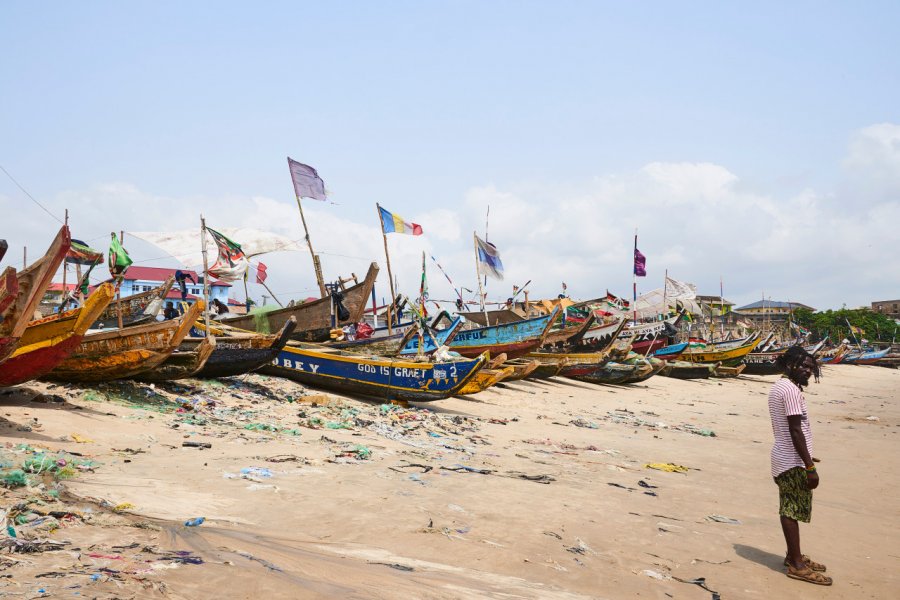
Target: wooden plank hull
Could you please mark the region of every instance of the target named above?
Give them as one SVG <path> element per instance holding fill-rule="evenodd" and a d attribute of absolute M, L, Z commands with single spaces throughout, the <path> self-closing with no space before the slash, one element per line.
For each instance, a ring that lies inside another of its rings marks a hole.
<path fill-rule="evenodd" d="M 133 378 L 145 382 L 157 382 L 181 379 L 194 376 L 201 370 L 216 347 L 216 338 L 212 336 L 204 338 L 194 349 L 181 351 L 180 347 L 170 354 L 162 364 L 152 369 L 144 371 Z"/>
<path fill-rule="evenodd" d="M 16 275 L 17 289 L 14 300 L 10 301 L 8 295 L 11 285 L 7 280 L 4 284 L 4 293 L 0 299 L 0 304 L 6 305 L 0 312 L 0 363 L 12 354 L 19 340 L 24 333 L 38 305 L 58 268 L 62 263 L 71 245 L 71 240 L 68 227 L 64 225 L 59 231 L 44 256 Z M 4 271 L 4 278 L 13 271 L 9 268 Z"/>
<path fill-rule="evenodd" d="M 743 361 L 744 357 L 748 355 L 759 343 L 759 339 L 753 339 L 743 345 L 736 348 L 721 350 L 690 349 L 684 352 L 682 356 L 682 360 L 697 363 L 721 363 L 725 366 L 735 366 Z"/>
<path fill-rule="evenodd" d="M 538 348 L 541 344 L 558 312 L 558 307 L 550 315 L 509 323 L 460 331 L 452 339 L 449 344 L 450 348 L 463 356 L 475 357 L 484 352 L 490 352 L 492 356 L 501 353 L 506 353 L 509 359 L 520 357 Z"/>
<path fill-rule="evenodd" d="M 849 354 L 845 356 L 843 362 L 847 364 L 868 365 L 874 364 L 886 357 L 890 350 L 889 348 L 883 349 L 885 350 Z"/>
<path fill-rule="evenodd" d="M 109 284 L 103 284 L 89 296 L 81 308 L 33 321 L 25 331 L 16 350 L 0 367 L 0 387 L 16 385 L 38 378 L 52 370 L 74 351 L 80 344 L 89 326 L 114 296 L 114 287 Z"/>
<path fill-rule="evenodd" d="M 297 325 L 292 337 L 293 340 L 305 342 L 324 342 L 330 340 L 331 322 L 331 298 L 328 297 L 272 311 L 260 317 L 268 325 L 258 329 L 254 315 L 244 315 L 222 319 L 221 323 L 243 329 L 265 333 L 281 329 L 291 316 L 296 317 Z M 350 318 L 337 324 L 338 326 L 361 322 L 366 304 L 371 294 L 379 269 L 376 263 L 372 263 L 364 281 L 343 291 L 344 297 L 343 303 L 350 313 Z"/>
<path fill-rule="evenodd" d="M 262 334 L 251 334 L 239 336 L 218 337 L 215 348 L 202 368 L 194 376 L 200 378 L 213 378 L 235 376 L 254 371 L 272 362 L 287 343 L 296 325 L 296 319 L 290 319 L 277 334 L 266 335 Z M 181 347 L 191 348 L 202 343 L 202 337 L 183 340 Z"/>
<path fill-rule="evenodd" d="M 513 367 L 506 367 L 501 369 L 497 369 L 481 368 L 457 393 L 457 395 L 470 395 L 478 393 L 504 380 L 515 372 Z"/>
<path fill-rule="evenodd" d="M 566 375 L 565 376 L 579 381 L 602 384 L 624 384 L 634 381 L 638 381 L 645 375 L 652 376 L 654 370 L 653 366 L 645 364 L 636 364 L 634 365 L 611 362 L 583 373 Z"/>
<path fill-rule="evenodd" d="M 54 381 L 77 382 L 98 382 L 132 377 L 142 372 L 160 366 L 182 341 L 203 310 L 203 302 L 199 301 L 190 307 L 187 313 L 178 319 L 139 326 L 86 334 L 77 349 L 43 378 Z"/>
<path fill-rule="evenodd" d="M 340 393 L 353 393 L 388 400 L 421 401 L 433 401 L 456 395 L 487 361 L 486 355 L 473 359 L 442 363 L 423 363 L 394 359 L 366 357 L 310 345 L 293 346 L 289 345 L 282 350 L 274 363 L 261 369 L 262 373 L 289 378 L 314 387 L 334 390 Z"/>
<path fill-rule="evenodd" d="M 782 371 L 777 367 L 777 360 L 779 356 L 783 354 L 783 350 L 778 352 L 762 352 L 758 353 L 754 352 L 749 353 L 744 357 L 743 362 L 745 368 L 743 372 L 750 375 L 767 375 L 778 374 Z"/>
<path fill-rule="evenodd" d="M 711 375 L 711 367 L 714 365 L 695 364 L 682 361 L 672 361 L 667 363 L 660 372 L 660 375 L 673 378 L 682 379 L 708 379 Z"/>

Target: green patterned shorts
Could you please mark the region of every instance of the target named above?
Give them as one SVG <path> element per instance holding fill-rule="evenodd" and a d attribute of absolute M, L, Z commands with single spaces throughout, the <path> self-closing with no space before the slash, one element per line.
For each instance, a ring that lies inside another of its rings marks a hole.
<path fill-rule="evenodd" d="M 798 521 L 809 523 L 811 518 L 812 500 L 812 492 L 808 487 L 806 470 L 801 467 L 794 467 L 774 477 L 779 489 L 779 514 Z"/>

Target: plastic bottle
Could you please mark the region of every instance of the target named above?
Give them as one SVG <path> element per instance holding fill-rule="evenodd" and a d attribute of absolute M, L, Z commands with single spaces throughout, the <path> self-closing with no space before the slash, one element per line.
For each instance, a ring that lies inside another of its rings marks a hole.
<path fill-rule="evenodd" d="M 205 517 L 199 517 L 186 520 L 184 524 L 187 527 L 193 527 L 201 525 L 205 521 Z"/>

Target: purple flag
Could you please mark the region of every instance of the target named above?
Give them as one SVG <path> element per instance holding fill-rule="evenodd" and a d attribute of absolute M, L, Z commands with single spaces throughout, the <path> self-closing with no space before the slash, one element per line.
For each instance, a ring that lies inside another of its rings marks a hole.
<path fill-rule="evenodd" d="M 646 276 L 646 259 L 644 255 L 635 247 L 634 252 L 634 275 L 641 277 Z"/>
<path fill-rule="evenodd" d="M 323 181 L 313 167 L 300 163 L 288 157 L 288 162 L 292 180 L 294 186 L 295 194 L 298 199 L 304 197 L 323 201 L 327 200 Z"/>

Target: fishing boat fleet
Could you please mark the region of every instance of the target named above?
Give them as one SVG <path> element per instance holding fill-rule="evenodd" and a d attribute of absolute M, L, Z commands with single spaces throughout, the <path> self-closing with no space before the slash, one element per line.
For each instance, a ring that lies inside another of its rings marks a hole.
<path fill-rule="evenodd" d="M 191 377 L 218 378 L 257 372 L 343 393 L 394 401 L 430 401 L 475 394 L 506 382 L 560 377 L 592 384 L 631 385 L 658 376 L 686 379 L 724 378 L 777 373 L 778 358 L 791 344 L 803 344 L 822 364 L 896 365 L 900 357 L 889 348 L 875 349 L 847 344 L 829 345 L 827 338 L 814 344 L 803 338 L 779 345 L 774 335 L 750 332 L 742 337 L 712 341 L 692 337 L 685 284 L 676 283 L 667 303 L 668 273 L 661 306 L 638 312 L 637 288 L 633 305 L 611 294 L 579 302 L 564 295 L 550 299 L 517 301 L 522 285 L 500 309 L 487 310 L 481 277 L 502 279 L 503 267 L 497 247 L 473 233 L 479 302 L 475 311 L 458 294 L 455 315 L 445 310 L 429 317 L 424 253 L 419 297 L 412 299 L 395 292 L 386 234 L 420 235 L 423 229 L 376 205 L 382 228 L 391 302 L 381 307 L 374 305 L 379 266 L 373 261 L 362 279 L 354 275 L 327 284 L 306 228 L 300 197 L 325 200 L 324 184 L 314 169 L 287 159 L 321 297 L 258 308 L 243 314 L 210 314 L 210 281 L 246 281 L 250 258 L 266 252 L 288 249 L 293 241 L 255 230 L 213 230 L 201 215 L 198 232 L 140 232 L 131 234 L 156 245 L 190 269 L 202 260 L 202 296 L 188 303 L 184 273 L 178 270 L 159 285 L 122 297 L 121 284 L 132 261 L 122 244 L 123 234 L 111 234 L 108 256 L 109 279 L 90 286 L 90 271 L 104 260 L 104 254 L 71 237 L 67 218 L 42 257 L 19 271 L 7 266 L 0 274 L 0 388 L 39 380 L 86 385 L 125 378 L 154 383 Z M 76 264 L 77 288 L 55 311 L 44 310 L 40 303 L 61 265 L 65 295 L 66 264 Z M 162 307 L 176 283 L 181 292 L 180 308 Z M 645 272 L 635 236 L 635 276 Z M 0 260 L 8 246 L 0 239 Z M 266 285 L 258 267 L 257 282 Z M 207 259 L 210 245 L 216 260 Z"/>
<path fill-rule="evenodd" d="M 7 266 L 0 282 L 0 387 L 14 386 L 37 380 L 88 384 L 120 379 L 156 382 L 192 377 L 209 378 L 234 376 L 254 371 L 294 380 L 310 386 L 383 400 L 424 401 L 475 394 L 504 382 L 561 377 L 594 384 L 629 385 L 657 376 L 687 379 L 776 374 L 778 358 L 788 347 L 777 345 L 773 337 L 754 333 L 739 339 L 709 341 L 693 338 L 677 341 L 682 313 L 660 316 L 653 322 L 630 321 L 626 310 L 611 311 L 608 297 L 581 302 L 561 299 L 517 302 L 502 310 L 438 314 L 434 319 L 425 318 L 423 309 L 400 295 L 390 307 L 381 307 L 383 321 L 377 328 L 365 325 L 379 314 L 379 309 L 365 309 L 380 268 L 373 262 L 363 280 L 331 287 L 324 298 L 262 313 L 210 321 L 207 305 L 202 299 L 188 305 L 175 318 L 160 320 L 161 300 L 172 286 L 171 278 L 155 289 L 127 298 L 116 297 L 116 278 L 93 287 L 78 307 L 43 316 L 36 307 L 70 250 L 72 241 L 68 227 L 63 225 L 42 257 L 20 272 Z M 806 348 L 824 364 L 874 364 L 892 360 L 889 348 L 870 350 L 843 344 L 830 347 L 825 339 Z M 350 326 L 358 335 L 344 335 Z M 114 247 L 109 260 L 116 261 Z"/>

